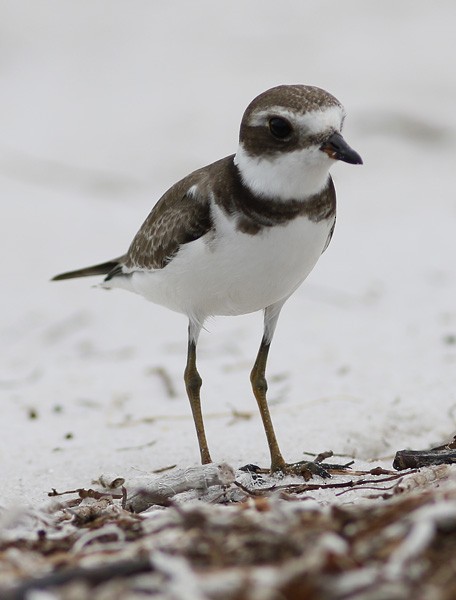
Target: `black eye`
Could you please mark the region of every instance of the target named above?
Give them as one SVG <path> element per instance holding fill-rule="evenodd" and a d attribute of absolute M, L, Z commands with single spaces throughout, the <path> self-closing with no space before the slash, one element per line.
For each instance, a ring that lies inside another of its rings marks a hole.
<path fill-rule="evenodd" d="M 272 117 L 269 121 L 269 128 L 273 136 L 279 139 L 284 139 L 290 135 L 292 131 L 292 127 L 288 121 L 282 118 L 278 117 Z"/>

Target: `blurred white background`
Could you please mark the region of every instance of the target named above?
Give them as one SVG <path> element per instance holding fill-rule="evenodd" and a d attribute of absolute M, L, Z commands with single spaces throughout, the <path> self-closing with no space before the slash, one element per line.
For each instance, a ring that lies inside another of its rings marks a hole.
<path fill-rule="evenodd" d="M 4 478 L 2 505 L 16 497 L 43 501 L 49 487 L 64 487 L 107 471 L 147 470 L 171 464 L 189 464 L 198 461 L 196 440 L 182 382 L 186 345 L 186 319 L 123 292 L 108 293 L 92 288 L 92 279 L 49 284 L 53 274 L 108 259 L 123 253 L 153 204 L 170 185 L 192 170 L 236 151 L 239 122 L 246 105 L 260 92 L 279 83 L 304 83 L 324 87 L 346 106 L 345 138 L 364 158 L 364 167 L 339 164 L 333 170 L 340 206 L 333 242 L 311 276 L 283 310 L 269 360 L 270 396 L 277 433 L 286 457 L 297 461 L 304 451 L 334 450 L 367 460 L 383 458 L 388 465 L 395 450 L 443 442 L 455 430 L 456 370 L 455 168 L 456 144 L 456 6 L 452 0 L 441 0 L 438 5 L 422 0 L 282 1 L 172 1 L 165 3 L 136 0 L 45 1 L 0 1 L 0 237 L 1 241 L 0 390 L 2 404 L 0 465 Z M 214 459 L 240 464 L 266 463 L 269 455 L 247 376 L 261 337 L 261 314 L 212 321 L 200 341 L 200 367 L 209 442 Z M 171 398 L 155 369 L 165 369 L 176 390 Z M 232 410 L 252 413 L 249 419 L 232 418 Z"/>

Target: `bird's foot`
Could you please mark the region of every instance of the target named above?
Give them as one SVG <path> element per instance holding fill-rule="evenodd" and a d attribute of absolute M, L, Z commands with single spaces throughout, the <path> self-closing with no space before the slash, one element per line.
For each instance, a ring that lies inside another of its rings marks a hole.
<path fill-rule="evenodd" d="M 285 463 L 285 462 L 278 467 L 262 468 L 257 465 L 249 464 L 239 468 L 241 469 L 239 470 L 247 472 L 257 478 L 267 474 L 276 474 L 300 476 L 304 478 L 307 482 L 315 475 L 325 478 L 329 478 L 331 476 L 328 472 L 322 465 L 315 461 L 300 461 L 300 462 L 289 464 Z"/>
<path fill-rule="evenodd" d="M 305 481 L 312 479 L 314 475 L 324 478 L 330 478 L 331 476 L 329 472 L 320 462 L 314 461 L 301 461 L 285 465 L 285 469 L 284 473 L 298 476 L 303 477 Z"/>
<path fill-rule="evenodd" d="M 286 465 L 288 473 L 303 476 L 307 480 L 311 479 L 314 474 L 324 478 L 330 478 L 332 474 L 345 474 L 351 467 L 353 461 L 344 464 L 322 463 L 328 458 L 333 456 L 333 451 L 327 451 L 317 455 L 313 461 L 299 461 L 299 462 Z"/>
<path fill-rule="evenodd" d="M 291 475 L 303 477 L 307 481 L 313 478 L 314 475 L 324 478 L 330 478 L 331 474 L 344 474 L 351 466 L 354 461 L 344 464 L 332 464 L 328 463 L 322 464 L 325 460 L 333 455 L 332 451 L 328 451 L 320 454 L 313 460 L 309 460 L 299 461 L 295 463 L 287 463 L 282 459 L 273 461 L 270 469 L 261 468 L 256 465 L 247 465 L 240 469 L 257 475 L 268 474 L 281 473 L 285 475 Z"/>

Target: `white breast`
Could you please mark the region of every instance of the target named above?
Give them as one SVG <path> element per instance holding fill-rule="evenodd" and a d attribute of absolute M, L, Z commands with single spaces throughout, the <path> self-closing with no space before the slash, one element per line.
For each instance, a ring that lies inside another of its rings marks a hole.
<path fill-rule="evenodd" d="M 324 249 L 334 218 L 316 223 L 304 217 L 298 217 L 286 224 L 265 228 L 255 235 L 241 233 L 235 229 L 235 221 L 224 214 L 219 208 L 215 206 L 214 213 L 217 235 L 209 234 L 193 242 L 183 245 L 178 253 L 165 268 L 150 272 L 135 272 L 129 279 L 122 278 L 112 283 L 136 292 L 153 302 L 185 314 L 201 323 L 210 315 L 232 315 L 243 314 L 259 310 L 289 296 L 309 274 Z"/>

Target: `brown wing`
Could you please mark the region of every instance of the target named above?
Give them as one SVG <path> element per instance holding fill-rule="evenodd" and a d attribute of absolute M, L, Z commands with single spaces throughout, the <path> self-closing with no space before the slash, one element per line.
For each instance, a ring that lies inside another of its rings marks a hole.
<path fill-rule="evenodd" d="M 166 266 L 177 252 L 182 244 L 186 244 L 199 238 L 209 231 L 212 225 L 210 211 L 209 198 L 204 194 L 199 194 L 196 187 L 199 171 L 195 173 L 174 185 L 160 200 L 154 207 L 133 240 L 123 264 L 128 269 L 160 269 Z"/>

